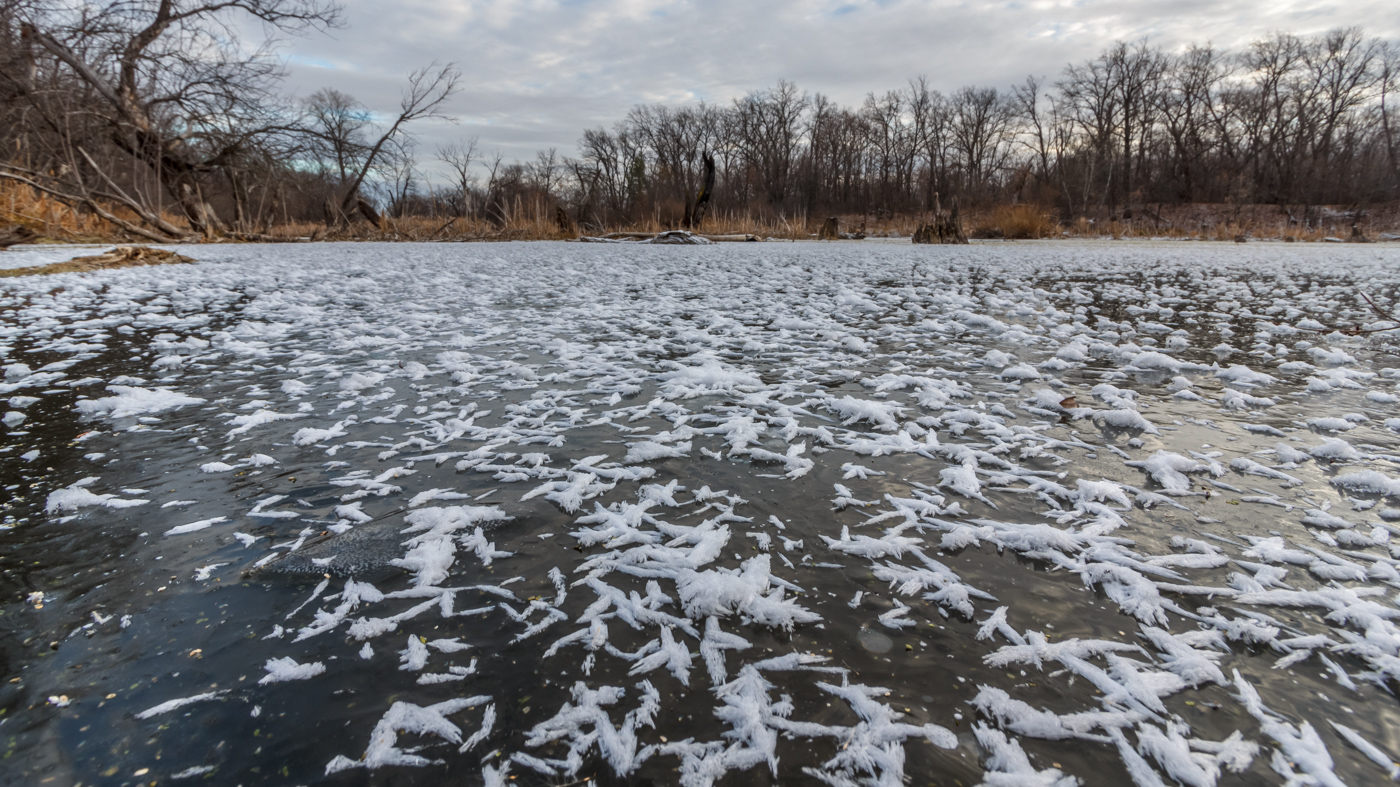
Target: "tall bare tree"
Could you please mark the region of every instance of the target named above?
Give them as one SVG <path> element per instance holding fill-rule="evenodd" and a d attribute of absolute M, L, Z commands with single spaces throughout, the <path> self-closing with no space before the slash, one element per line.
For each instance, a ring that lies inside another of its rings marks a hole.
<path fill-rule="evenodd" d="M 472 206 L 471 196 L 477 180 L 472 171 L 473 165 L 479 162 L 478 140 L 475 136 L 437 148 L 437 160 L 446 165 L 450 171 L 454 190 L 451 201 L 456 216 L 460 218 L 465 217 L 471 212 Z"/>
<path fill-rule="evenodd" d="M 379 223 L 379 217 L 372 205 L 361 195 L 360 188 L 387 147 L 405 134 L 410 123 L 426 119 L 450 119 L 443 111 L 443 105 L 459 88 L 461 73 L 453 64 L 435 64 L 410 72 L 408 83 L 402 95 L 398 114 L 374 143 L 370 144 L 361 161 L 343 190 L 339 205 L 342 218 L 355 209 L 373 223 Z"/>

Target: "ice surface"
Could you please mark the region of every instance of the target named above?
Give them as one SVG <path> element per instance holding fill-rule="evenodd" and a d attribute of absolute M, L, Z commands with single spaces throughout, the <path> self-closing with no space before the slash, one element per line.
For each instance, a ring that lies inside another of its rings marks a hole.
<path fill-rule="evenodd" d="M 315 770 L 424 768 L 491 783 L 536 776 L 564 783 L 591 774 L 692 785 L 753 779 L 891 785 L 932 772 L 990 785 L 1223 784 L 1242 771 L 1265 783 L 1327 784 L 1394 777 L 1385 735 L 1370 723 L 1400 675 L 1400 549 L 1393 553 L 1399 424 L 1389 338 L 1306 332 L 1312 314 L 1343 324 L 1370 319 L 1353 289 L 1393 290 L 1394 254 L 1383 248 L 1264 249 L 1008 244 L 941 252 L 909 247 L 778 244 L 698 249 L 437 244 L 428 246 L 209 247 L 209 265 L 95 274 L 62 292 L 15 280 L 5 344 L 9 429 L 38 431 L 67 373 L 102 375 L 72 388 L 77 414 L 110 419 L 78 450 L 105 478 L 75 481 L 59 445 L 14 435 L 8 461 L 58 468 L 36 483 L 45 517 L 96 533 L 153 533 L 172 576 L 228 580 L 234 563 L 276 610 L 238 610 L 257 636 L 201 663 L 221 687 L 262 663 L 258 702 L 290 705 L 347 731 L 331 743 L 296 742 L 288 723 L 266 720 L 282 751 L 315 751 Z M 147 701 L 141 720 L 178 711 L 201 725 L 231 704 L 200 686 Z M 68 370 L 10 347 L 21 341 L 95 362 L 122 335 L 121 369 Z M 189 468 L 171 487 L 132 462 L 134 446 L 160 445 L 162 469 Z M 155 659 L 154 670 L 192 673 L 192 638 Z M 302 693 L 356 685 L 351 715 Z M 86 610 L 95 642 L 118 609 Z M 306 581 L 284 594 L 274 572 Z"/>

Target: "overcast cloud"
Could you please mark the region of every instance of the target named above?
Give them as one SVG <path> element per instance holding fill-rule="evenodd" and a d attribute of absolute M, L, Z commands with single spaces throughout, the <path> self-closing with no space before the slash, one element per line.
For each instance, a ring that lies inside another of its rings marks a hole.
<path fill-rule="evenodd" d="M 848 105 L 859 104 L 867 92 L 892 89 L 921 74 L 945 93 L 967 84 L 1005 87 L 1031 74 L 1054 78 L 1066 63 L 1092 57 L 1114 41 L 1146 38 L 1171 50 L 1195 41 L 1233 48 L 1277 29 L 1306 35 L 1357 24 L 1376 37 L 1400 39 L 1400 15 L 1393 0 L 1348 0 L 1344 3 L 1241 0 L 1031 0 L 1007 2 L 918 2 L 911 0 L 714 0 L 704 3 L 627 0 L 347 0 L 345 29 L 289 41 L 285 52 L 291 72 L 290 87 L 302 96 L 327 85 L 350 93 L 376 111 L 392 112 L 407 71 L 435 60 L 455 62 L 464 73 L 464 88 L 449 107 L 460 122 L 419 127 L 427 159 L 435 143 L 476 135 L 486 151 L 500 150 L 509 158 L 531 158 L 537 149 L 552 147 L 573 156 L 582 129 L 615 123 L 634 103 L 722 102 L 785 78 Z"/>

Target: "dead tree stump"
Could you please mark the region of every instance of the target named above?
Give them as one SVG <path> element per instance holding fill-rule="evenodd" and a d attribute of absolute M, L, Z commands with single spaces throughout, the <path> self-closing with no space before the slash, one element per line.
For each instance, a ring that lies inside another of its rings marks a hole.
<path fill-rule="evenodd" d="M 937 193 L 934 195 L 933 222 L 921 225 L 912 235 L 912 242 L 916 244 L 969 244 L 968 239 L 962 228 L 957 199 L 953 198 L 950 212 L 943 212 Z"/>
<path fill-rule="evenodd" d="M 839 225 L 837 217 L 833 216 L 827 218 L 820 230 L 818 236 L 818 240 L 837 240 L 840 236 L 839 229 Z"/>
<path fill-rule="evenodd" d="M 555 218 L 556 224 L 561 233 L 571 237 L 577 237 L 579 234 L 577 225 L 569 216 L 563 206 L 556 206 L 556 213 Z"/>

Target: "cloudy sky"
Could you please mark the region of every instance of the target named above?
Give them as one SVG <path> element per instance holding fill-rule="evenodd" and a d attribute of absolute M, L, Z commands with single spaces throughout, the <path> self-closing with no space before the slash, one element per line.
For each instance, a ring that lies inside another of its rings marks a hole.
<path fill-rule="evenodd" d="M 1393 0 L 1015 0 L 1000 2 L 932 0 L 709 0 L 702 2 L 626 0 L 345 0 L 346 28 L 292 40 L 284 51 L 291 73 L 290 87 L 302 96 L 327 85 L 352 94 L 375 111 L 393 111 L 407 71 L 434 61 L 455 62 L 464 74 L 464 88 L 449 106 L 458 123 L 419 127 L 425 160 L 437 143 L 475 135 L 485 151 L 500 151 L 508 158 L 531 158 L 536 150 L 551 147 L 572 156 L 583 128 L 611 125 L 636 103 L 722 102 L 785 78 L 848 105 L 858 104 L 866 93 L 901 87 L 911 76 L 926 75 L 933 86 L 946 92 L 967 84 L 1006 86 L 1031 74 L 1054 77 L 1067 62 L 1088 59 L 1116 40 L 1148 39 L 1171 50 L 1193 41 L 1232 48 L 1275 30 L 1309 34 L 1340 26 L 1362 25 L 1371 35 L 1400 40 L 1400 15 Z"/>

